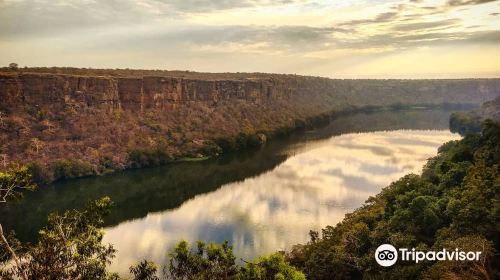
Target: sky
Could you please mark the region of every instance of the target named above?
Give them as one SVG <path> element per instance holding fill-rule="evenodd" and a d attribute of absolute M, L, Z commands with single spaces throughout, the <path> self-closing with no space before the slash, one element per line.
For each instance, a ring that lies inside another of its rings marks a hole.
<path fill-rule="evenodd" d="M 103 68 L 127 68 L 201 71 L 206 72 L 255 72 L 284 73 L 341 78 L 441 78 L 500 77 L 500 1 L 488 0 L 232 0 L 0 0 L 0 66 L 14 62 L 22 66 L 61 66 Z"/>

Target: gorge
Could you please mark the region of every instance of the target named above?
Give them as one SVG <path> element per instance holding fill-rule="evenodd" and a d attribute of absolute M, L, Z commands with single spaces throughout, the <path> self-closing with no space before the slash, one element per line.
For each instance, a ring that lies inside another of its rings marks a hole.
<path fill-rule="evenodd" d="M 168 71 L 112 70 L 99 70 L 54 68 L 42 69 L 34 68 L 0 72 L 0 110 L 2 118 L 0 129 L 0 153 L 3 157 L 3 169 L 10 163 L 31 164 L 39 180 L 50 181 L 110 172 L 131 167 L 151 166 L 185 158 L 202 158 L 245 147 L 259 145 L 268 138 L 327 119 L 332 115 L 358 110 L 389 109 L 395 110 L 415 106 L 429 107 L 466 105 L 477 106 L 500 95 L 500 79 L 422 80 L 341 80 L 293 75 L 226 73 L 218 74 Z"/>
<path fill-rule="evenodd" d="M 106 217 L 104 243 L 113 244 L 118 251 L 110 270 L 126 275 L 129 267 L 139 259 L 146 259 L 161 264 L 166 263 L 166 255 L 180 240 L 214 242 L 229 241 L 238 257 L 248 260 L 278 250 L 290 250 L 294 244 L 307 242 L 309 230 L 317 230 L 340 221 L 345 214 L 359 207 L 370 196 L 379 192 L 381 188 L 402 175 L 410 172 L 419 173 L 426 159 L 435 154 L 437 147 L 446 141 L 460 139 L 459 135 L 448 132 L 448 118 L 452 111 L 439 109 L 429 110 L 414 110 L 353 113 L 335 118 L 331 123 L 275 139 L 261 148 L 230 153 L 200 162 L 185 162 L 152 168 L 129 170 L 109 175 L 62 181 L 35 192 L 27 193 L 20 203 L 7 204 L 0 213 L 4 216 L 2 223 L 6 228 L 13 229 L 20 240 L 35 242 L 40 228 L 46 224 L 46 217 L 51 212 L 62 213 L 66 210 L 84 207 L 87 200 L 97 199 L 105 195 L 110 197 L 114 204 L 110 216 Z"/>

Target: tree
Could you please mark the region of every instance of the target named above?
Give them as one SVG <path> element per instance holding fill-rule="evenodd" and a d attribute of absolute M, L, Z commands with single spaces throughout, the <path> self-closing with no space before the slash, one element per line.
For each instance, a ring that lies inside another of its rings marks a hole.
<path fill-rule="evenodd" d="M 18 199 L 22 197 L 20 190 L 32 190 L 36 188 L 36 185 L 32 183 L 31 179 L 31 175 L 27 167 L 16 167 L 9 170 L 0 173 L 0 203 L 5 203 L 9 199 Z"/>
<path fill-rule="evenodd" d="M 304 280 L 306 279 L 303 273 L 298 270 L 285 261 L 285 259 L 282 253 L 274 253 L 269 256 L 265 257 L 261 257 L 254 263 L 247 262 L 247 265 L 241 269 L 241 271 L 238 275 L 237 279 L 244 280 Z"/>
<path fill-rule="evenodd" d="M 143 261 L 134 266 L 130 267 L 130 272 L 133 276 L 133 280 L 159 280 L 159 277 L 156 275 L 157 271 L 157 265 L 152 262 L 146 261 L 148 260 L 143 260 Z"/>
<path fill-rule="evenodd" d="M 43 146 L 43 142 L 41 141 L 39 140 L 41 139 L 36 138 L 32 138 L 31 141 L 36 153 L 37 154 L 38 154 L 40 150 Z"/>
<path fill-rule="evenodd" d="M 5 203 L 10 199 L 19 199 L 23 194 L 18 191 L 23 189 L 32 190 L 37 186 L 32 183 L 30 174 L 27 167 L 22 167 L 20 168 L 14 168 L 4 172 L 0 172 L 0 203 Z M 17 245 L 20 243 L 15 240 L 9 242 L 9 239 L 13 239 L 12 235 L 6 236 L 0 222 L 0 262 L 5 260 L 6 261 L 13 259 L 15 266 L 21 266 L 21 260 L 18 256 L 15 251 L 16 246 L 10 245 L 13 244 Z M 28 279 L 24 271 L 19 271 L 14 275 L 24 280 Z M 6 278 L 6 274 L 3 269 L 0 268 L 0 276 Z"/>
<path fill-rule="evenodd" d="M 18 64 L 16 63 L 10 63 L 9 66 L 10 69 L 13 70 L 18 70 Z"/>
<path fill-rule="evenodd" d="M 453 240 L 447 240 L 442 244 L 439 245 L 452 250 L 459 248 L 466 251 L 477 252 L 481 252 L 479 261 L 471 262 L 449 261 L 436 262 L 425 274 L 426 278 L 431 279 L 491 279 L 492 272 L 491 270 L 490 263 L 494 254 L 493 243 L 479 236 L 467 236 Z"/>
<path fill-rule="evenodd" d="M 8 155 L 6 154 L 0 154 L 0 160 L 3 167 L 6 168 L 8 164 Z"/>
<path fill-rule="evenodd" d="M 197 249 L 193 251 L 186 241 L 181 241 L 170 255 L 170 259 L 167 276 L 171 279 L 181 280 L 188 279 L 220 279 L 259 280 L 273 280 L 277 279 L 290 280 L 305 280 L 305 276 L 298 270 L 287 262 L 282 253 L 276 253 L 266 257 L 259 258 L 254 262 L 249 262 L 243 261 L 247 264 L 243 267 L 236 266 L 235 258 L 232 252 L 232 248 L 227 241 L 221 244 L 210 243 L 208 246 L 204 243 L 200 241 L 197 242 Z"/>
<path fill-rule="evenodd" d="M 168 268 L 169 278 L 178 280 L 191 279 L 232 279 L 237 275 L 238 269 L 235 263 L 235 258 L 232 251 L 232 248 L 227 241 L 220 245 L 211 243 L 207 246 L 204 242 L 198 241 L 196 251 L 191 250 L 189 244 L 185 241 L 181 241 L 170 255 Z"/>
<path fill-rule="evenodd" d="M 111 245 L 102 245 L 103 231 L 100 229 L 103 223 L 103 217 L 108 214 L 112 203 L 108 196 L 89 203 L 83 211 L 72 210 L 67 211 L 62 215 L 55 213 L 49 215 L 47 226 L 39 232 L 38 242 L 33 245 L 28 244 L 19 246 L 17 253 L 9 244 L 20 244 L 12 235 L 7 243 L 5 237 L 2 246 L 3 254 L 10 257 L 2 259 L 4 267 L 0 272 L 2 276 L 8 279 L 19 277 L 23 279 L 103 279 L 116 278 L 117 276 L 107 272 L 106 267 L 114 256 L 115 250 Z M 10 259 L 14 259 L 16 263 L 10 266 L 5 265 Z"/>
<path fill-rule="evenodd" d="M 0 112 L 0 128 L 6 127 L 5 126 L 5 122 L 4 117 L 5 119 L 5 113 L 1 111 Z"/>

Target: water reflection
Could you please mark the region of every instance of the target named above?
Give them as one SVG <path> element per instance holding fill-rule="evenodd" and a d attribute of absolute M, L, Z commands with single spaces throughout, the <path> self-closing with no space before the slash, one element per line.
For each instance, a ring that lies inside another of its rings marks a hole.
<path fill-rule="evenodd" d="M 427 158 L 435 155 L 438 146 L 447 141 L 460 138 L 448 131 L 400 130 L 393 131 L 347 134 L 312 143 L 300 143 L 292 145 L 282 152 L 289 157 L 273 169 L 257 176 L 238 182 L 229 183 L 212 192 L 198 195 L 185 202 L 178 208 L 158 213 L 151 213 L 143 218 L 122 223 L 115 227 L 107 228 L 106 241 L 114 244 L 118 250 L 118 255 L 112 267 L 113 270 L 126 273 L 128 266 L 139 259 L 145 258 L 161 263 L 165 261 L 166 252 L 181 239 L 192 241 L 201 240 L 221 242 L 228 239 L 233 245 L 237 255 L 248 259 L 260 254 L 288 248 L 293 244 L 305 242 L 310 229 L 319 229 L 327 225 L 333 225 L 340 221 L 346 213 L 360 206 L 369 196 L 377 193 L 390 182 L 408 173 L 418 173 Z"/>
<path fill-rule="evenodd" d="M 14 230 L 21 241 L 36 241 L 37 231 L 45 225 L 48 213 L 74 208 L 81 208 L 86 201 L 108 195 L 114 201 L 114 207 L 106 222 L 108 233 L 105 240 L 116 245 L 119 252 L 112 268 L 125 273 L 129 264 L 141 258 L 148 258 L 161 261 L 169 247 L 181 238 L 192 240 L 202 239 L 220 242 L 227 239 L 235 245 L 237 253 L 246 258 L 306 241 L 308 229 L 317 229 L 340 220 L 345 212 L 357 207 L 370 195 L 377 192 L 381 186 L 405 173 L 418 172 L 426 158 L 435 154 L 436 147 L 455 136 L 447 133 L 450 111 L 436 110 L 418 110 L 359 113 L 339 117 L 326 126 L 295 134 L 269 142 L 262 149 L 231 154 L 201 162 L 182 163 L 148 169 L 130 170 L 106 176 L 65 181 L 29 194 L 18 204 L 8 203 L 0 208 L 0 219 L 5 231 Z M 374 132 L 370 133 L 348 134 L 355 132 Z M 421 131 L 431 129 L 444 131 Z"/>

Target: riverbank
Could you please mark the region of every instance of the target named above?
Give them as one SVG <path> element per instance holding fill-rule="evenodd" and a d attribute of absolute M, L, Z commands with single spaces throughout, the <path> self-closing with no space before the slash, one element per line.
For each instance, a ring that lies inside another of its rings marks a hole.
<path fill-rule="evenodd" d="M 127 165 L 117 166 L 113 164 L 109 158 L 105 158 L 97 166 L 82 160 L 66 159 L 58 160 L 51 165 L 43 165 L 38 162 L 28 162 L 28 166 L 36 183 L 40 185 L 46 185 L 58 181 L 93 176 L 104 175 L 125 170 L 158 166 L 182 162 L 203 161 L 223 154 L 234 153 L 248 149 L 258 149 L 268 141 L 286 136 L 292 133 L 326 125 L 336 118 L 352 114 L 367 112 L 399 111 L 410 110 L 433 110 L 437 109 L 458 110 L 471 109 L 477 107 L 473 104 L 429 104 L 407 105 L 399 104 L 388 106 L 371 106 L 357 107 L 323 114 L 305 119 L 295 119 L 291 124 L 272 131 L 265 131 L 254 134 L 240 133 L 234 136 L 224 137 L 203 141 L 201 148 L 175 157 L 167 153 L 166 147 L 158 147 L 154 149 L 137 149 L 129 152 Z"/>
<path fill-rule="evenodd" d="M 345 134 L 370 133 L 399 130 L 403 132 L 407 130 L 430 131 L 448 131 L 449 116 L 454 110 L 433 109 L 435 110 L 391 110 L 354 113 L 333 118 L 330 123 L 301 131 L 293 132 L 285 136 L 273 138 L 260 148 L 248 149 L 220 154 L 219 156 L 200 161 L 179 162 L 156 167 L 123 170 L 103 175 L 61 181 L 42 187 L 40 191 L 25 193 L 25 199 L 17 204 L 7 205 L 2 213 L 4 225 L 15 230 L 19 238 L 24 241 L 35 241 L 37 230 L 45 224 L 47 213 L 54 211 L 61 212 L 77 207 L 84 207 L 84 203 L 89 199 L 97 199 L 103 196 L 110 196 L 114 202 L 113 211 L 106 221 L 106 227 L 111 227 L 129 220 L 142 219 L 150 214 L 168 211 L 179 207 L 187 201 L 215 191 L 223 185 L 235 184 L 271 172 L 289 158 L 316 148 L 318 145 L 329 146 L 328 139 Z M 366 146 L 367 142 L 363 140 L 352 143 Z M 401 168 L 407 168 L 414 164 L 402 164 Z M 367 176 L 368 181 L 378 177 Z M 24 217 L 22 224 L 17 217 Z M 36 211 L 33 211 L 33 205 L 37 205 Z M 386 150 L 383 144 L 380 151 Z M 382 161 L 373 163 L 380 165 Z M 429 156 L 435 153 L 431 150 Z"/>
<path fill-rule="evenodd" d="M 318 229 L 342 218 L 345 211 L 356 208 L 370 195 L 375 194 L 381 187 L 398 178 L 405 172 L 417 172 L 427 158 L 433 155 L 437 146 L 451 139 L 457 139 L 459 135 L 448 133 L 448 120 L 452 110 L 390 110 L 353 113 L 336 117 L 328 124 L 274 138 L 258 149 L 248 149 L 227 153 L 201 161 L 191 162 L 179 162 L 162 166 L 120 171 L 105 175 L 61 181 L 43 188 L 39 191 L 25 193 L 25 198 L 21 202 L 4 205 L 2 212 L 4 227 L 15 230 L 19 239 L 35 243 L 38 229 L 45 225 L 47 215 L 54 210 L 62 214 L 65 210 L 84 207 L 87 200 L 95 200 L 107 194 L 113 201 L 113 210 L 105 220 L 107 229 L 119 226 L 125 229 L 134 224 L 151 221 L 152 216 L 161 217 L 165 215 L 180 221 L 159 227 L 171 229 L 163 237 L 172 240 L 173 232 L 177 232 L 174 242 L 182 238 L 194 242 L 198 239 L 210 240 L 205 234 L 211 231 L 215 241 L 221 241 L 222 236 L 239 245 L 235 247 L 235 252 L 250 260 L 257 255 L 289 245 L 306 241 L 309 229 Z M 288 219 L 277 216 L 271 220 L 261 219 L 259 215 L 252 215 L 252 209 L 266 209 L 276 207 L 289 209 L 291 215 Z M 286 238 L 269 238 L 266 246 L 259 243 L 261 230 L 265 230 L 269 236 L 280 236 L 281 221 L 297 221 L 303 226 L 293 223 L 286 225 L 295 233 Z M 303 171 L 316 169 L 325 160 L 331 162 L 325 172 L 307 173 L 311 180 L 301 180 L 295 176 L 304 176 Z M 186 224 L 185 215 L 199 211 L 205 222 Z M 314 178 L 330 178 L 331 182 L 313 188 Z M 251 198 L 258 198 L 255 205 L 246 210 L 223 211 L 249 206 Z M 352 200 L 336 195 L 332 187 L 349 190 L 340 191 Z M 135 231 L 131 229 L 121 233 L 115 231 L 114 237 L 127 236 Z M 245 247 L 240 247 L 237 236 L 248 238 Z M 219 229 L 218 222 L 222 216 L 228 219 L 226 225 Z M 304 164 L 300 169 L 289 169 L 291 162 Z M 209 211 L 206 205 L 219 205 L 212 210 L 220 209 L 221 213 Z M 160 261 L 164 255 L 163 251 L 151 260 Z M 334 166 L 340 168 L 343 172 L 328 171 Z M 192 229 L 182 233 L 182 224 Z M 326 193 L 316 198 L 319 189 Z M 250 216 L 243 219 L 238 213 Z M 183 215 L 175 215 L 181 208 Z M 294 187 L 298 182 L 305 187 Z M 140 229 L 137 234 L 149 232 Z M 313 156 L 321 161 L 309 160 Z M 239 195 L 241 199 L 229 199 Z M 156 229 L 157 223 L 149 225 Z M 310 209 L 304 212 L 299 209 Z M 22 221 L 17 217 L 25 217 Z M 112 243 L 119 242 L 108 239 Z M 410 141 L 416 138 L 420 141 Z M 201 200 L 205 202 L 191 202 Z"/>
<path fill-rule="evenodd" d="M 481 125 L 485 120 L 489 119 L 500 123 L 500 97 L 497 97 L 495 100 L 489 101 L 481 105 L 481 107 L 471 111 L 465 112 L 456 112 L 450 116 L 450 127 L 451 131 L 460 133 L 461 135 L 465 135 L 469 133 L 477 133 L 481 131 Z"/>

